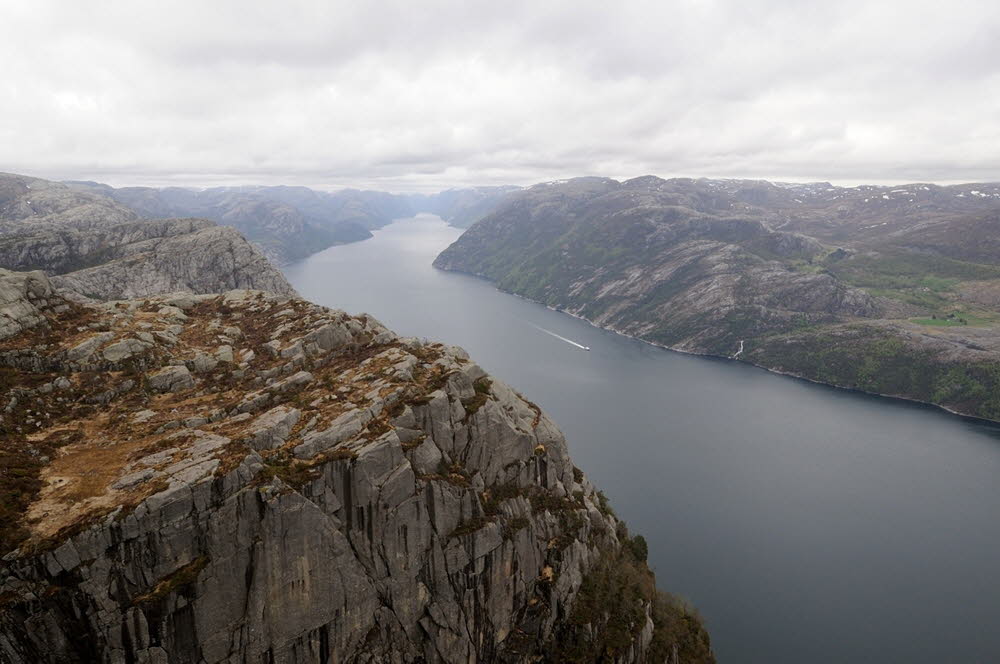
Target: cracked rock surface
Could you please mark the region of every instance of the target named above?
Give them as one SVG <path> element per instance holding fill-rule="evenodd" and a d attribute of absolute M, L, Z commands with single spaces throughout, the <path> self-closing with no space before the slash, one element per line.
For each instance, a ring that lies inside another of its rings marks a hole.
<path fill-rule="evenodd" d="M 48 181 L 16 175 L 0 174 L 0 265 L 13 270 L 45 270 L 57 286 L 83 297 L 101 300 L 139 297 L 183 290 L 201 294 L 239 288 L 264 290 L 282 295 L 291 295 L 295 292 L 275 267 L 235 229 L 219 226 L 207 219 L 139 219 L 135 212 L 107 198 Z"/>
<path fill-rule="evenodd" d="M 479 367 L 459 348 L 399 337 L 368 316 L 353 316 L 289 297 L 245 289 L 214 295 L 178 294 L 94 304 L 65 300 L 42 274 L 0 272 L 0 377 L 2 381 L 0 471 L 9 480 L 0 516 L 0 662 L 498 662 L 559 661 L 552 653 L 586 653 L 573 661 L 664 661 L 712 661 L 706 635 L 691 614 L 664 614 L 642 554 L 585 475 L 572 465 L 562 433 L 538 407 Z"/>

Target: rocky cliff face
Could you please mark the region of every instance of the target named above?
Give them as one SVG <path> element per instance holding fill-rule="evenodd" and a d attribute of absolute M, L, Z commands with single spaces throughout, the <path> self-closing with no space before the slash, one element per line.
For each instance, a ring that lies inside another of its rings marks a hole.
<path fill-rule="evenodd" d="M 505 204 L 473 226 L 435 260 L 436 267 L 479 275 L 495 281 L 499 287 L 585 318 L 601 326 L 679 350 L 725 356 L 836 385 L 937 403 L 963 413 L 1000 420 L 1000 314 L 994 294 L 1000 289 L 1000 252 L 991 236 L 1000 208 L 1000 187 L 988 185 L 838 188 L 826 184 L 780 185 L 764 182 L 642 178 L 623 182 L 593 177 L 540 185 L 510 196 Z"/>
<path fill-rule="evenodd" d="M 287 295 L 294 293 L 290 285 L 262 254 L 233 229 L 221 227 L 206 219 L 141 220 L 134 212 L 103 197 L 77 191 L 60 184 L 19 176 L 0 175 L 0 266 L 16 270 L 45 270 L 59 287 L 95 299 L 127 298 L 181 290 L 205 293 L 234 288 L 254 288 Z"/>
<path fill-rule="evenodd" d="M 223 225 L 234 227 L 277 264 L 287 264 L 332 246 L 371 238 L 371 230 L 382 227 L 397 218 L 409 216 L 414 213 L 406 199 L 382 192 L 347 190 L 332 192 L 315 191 L 305 187 L 268 186 L 220 187 L 198 190 L 173 187 L 159 189 L 147 187 L 116 188 L 93 182 L 70 182 L 72 188 L 97 194 L 111 199 L 147 218 L 195 217 L 206 218 Z"/>
<path fill-rule="evenodd" d="M 0 660 L 7 662 L 345 662 L 712 661 L 707 636 L 690 611 L 655 592 L 642 538 L 631 538 L 583 473 L 571 464 L 562 434 L 537 406 L 483 371 L 461 349 L 399 337 L 368 316 L 355 317 L 289 297 L 243 290 L 217 295 L 177 295 L 82 305 L 63 298 L 43 274 L 0 271 L 0 370 L 3 410 L 0 425 L 0 471 L 4 478 L 0 518 Z"/>

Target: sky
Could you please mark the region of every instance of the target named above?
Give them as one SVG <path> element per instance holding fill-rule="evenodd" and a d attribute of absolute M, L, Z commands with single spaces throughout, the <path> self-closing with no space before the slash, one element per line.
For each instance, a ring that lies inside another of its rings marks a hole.
<path fill-rule="evenodd" d="M 299 184 L 327 189 L 349 186 L 396 191 L 434 191 L 454 186 L 532 183 L 581 175 L 735 177 L 842 183 L 1000 181 L 1000 1 L 750 0 L 564 1 L 417 2 L 203 1 L 196 2 L 0 0 L 0 170 L 54 179 L 88 179 L 121 185 Z"/>

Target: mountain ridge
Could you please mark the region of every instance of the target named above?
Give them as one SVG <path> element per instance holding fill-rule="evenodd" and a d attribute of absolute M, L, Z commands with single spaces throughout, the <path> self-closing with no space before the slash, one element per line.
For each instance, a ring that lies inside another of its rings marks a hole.
<path fill-rule="evenodd" d="M 351 189 L 326 192 L 299 186 L 269 186 L 257 185 L 214 187 L 205 189 L 136 187 L 115 188 L 93 181 L 67 181 L 68 186 L 109 198 L 148 218 L 195 217 L 210 219 L 220 224 L 234 227 L 258 246 L 269 259 L 280 265 L 299 260 L 331 246 L 365 240 L 371 237 L 371 232 L 401 218 L 424 212 L 438 214 L 447 222 L 458 227 L 466 227 L 486 214 L 507 194 L 520 189 L 516 187 L 474 187 L 451 189 L 434 194 L 393 194 L 385 192 Z"/>
<path fill-rule="evenodd" d="M 784 185 L 758 181 L 667 180 L 650 176 L 622 182 L 599 177 L 536 185 L 521 192 L 471 228 L 435 260 L 436 267 L 478 274 L 507 290 L 579 316 L 598 325 L 676 350 L 728 357 L 834 385 L 939 404 L 962 414 L 1000 420 L 997 368 L 1000 357 L 1000 311 L 992 304 L 1000 278 L 1000 251 L 994 252 L 1000 184 L 839 188 L 828 184 Z M 931 251 L 925 238 L 936 238 Z"/>

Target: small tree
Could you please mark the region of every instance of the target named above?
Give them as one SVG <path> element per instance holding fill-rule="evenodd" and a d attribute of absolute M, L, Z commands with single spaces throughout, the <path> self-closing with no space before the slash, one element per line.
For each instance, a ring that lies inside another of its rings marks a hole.
<path fill-rule="evenodd" d="M 648 554 L 648 546 L 644 537 L 640 534 L 630 539 L 628 543 L 631 552 L 633 556 L 637 561 L 644 562 L 647 560 Z"/>

